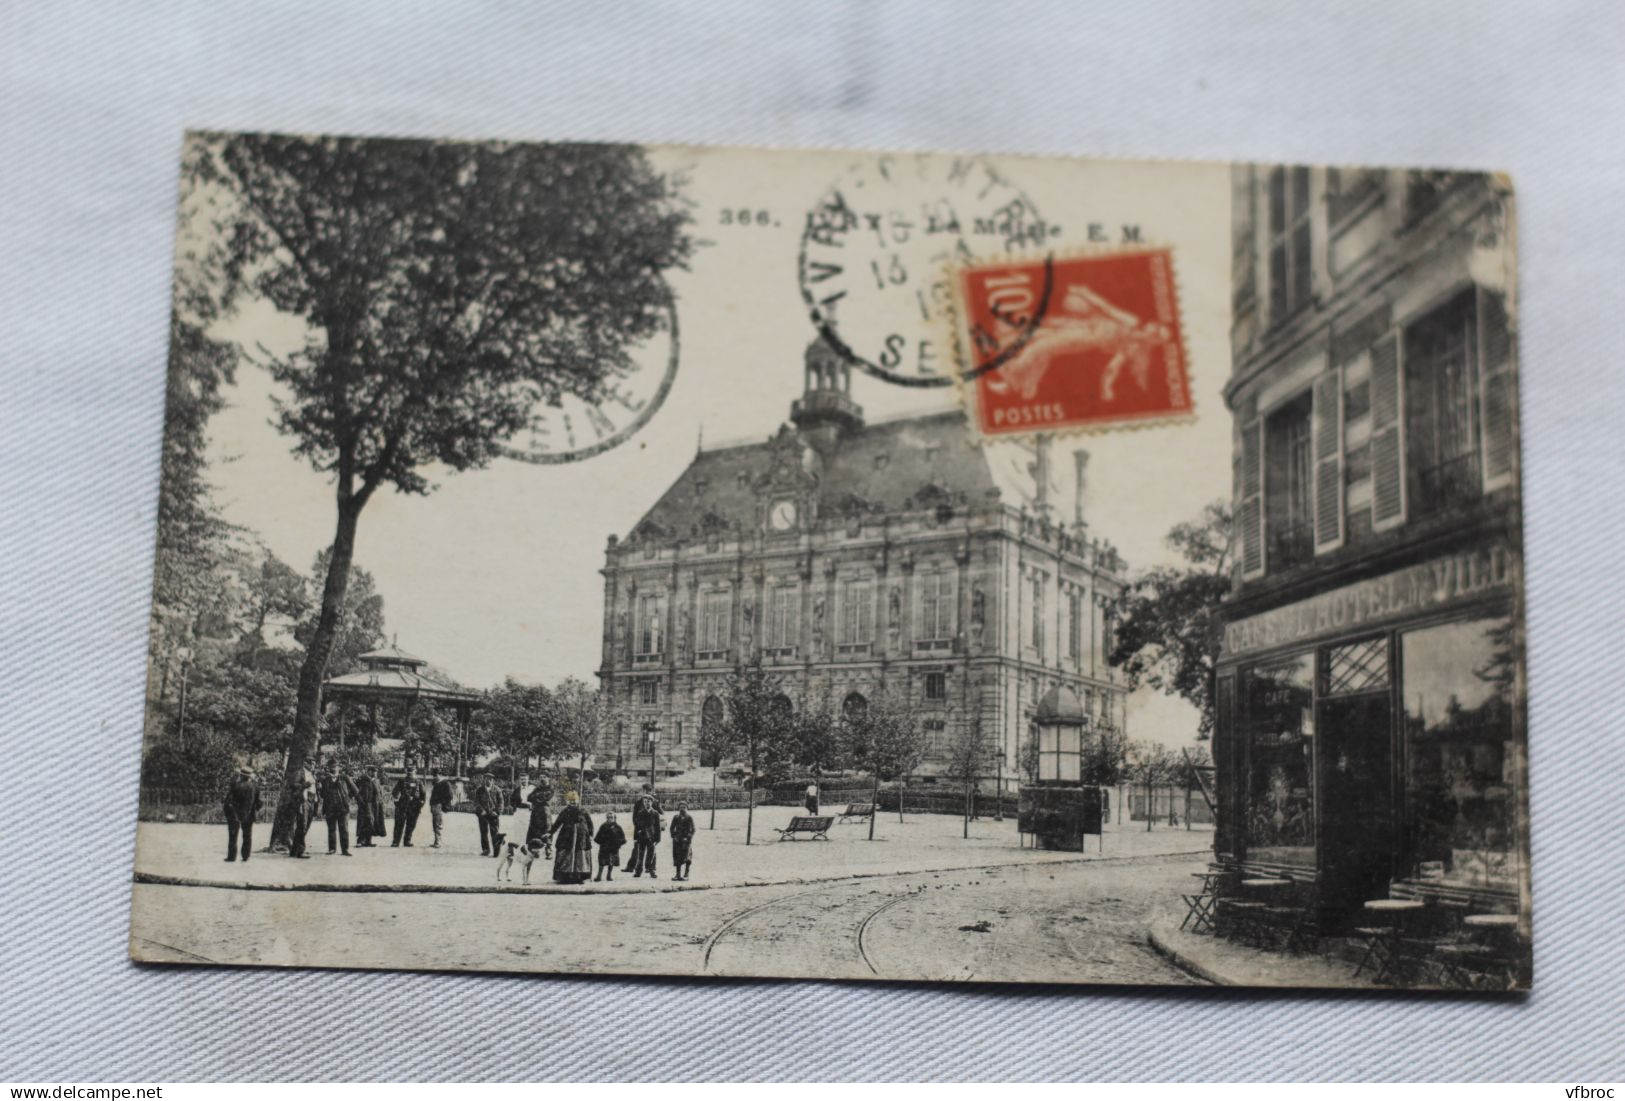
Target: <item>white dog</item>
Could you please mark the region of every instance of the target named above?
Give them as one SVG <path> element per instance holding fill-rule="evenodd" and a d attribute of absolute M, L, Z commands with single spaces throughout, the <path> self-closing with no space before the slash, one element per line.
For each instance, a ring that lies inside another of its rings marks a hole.
<path fill-rule="evenodd" d="M 511 884 L 513 867 L 516 862 L 521 866 L 522 885 L 528 885 L 532 867 L 542 853 L 543 843 L 539 838 L 526 844 L 513 841 L 506 841 L 504 854 L 498 859 L 497 879 L 500 883 L 505 877 Z"/>

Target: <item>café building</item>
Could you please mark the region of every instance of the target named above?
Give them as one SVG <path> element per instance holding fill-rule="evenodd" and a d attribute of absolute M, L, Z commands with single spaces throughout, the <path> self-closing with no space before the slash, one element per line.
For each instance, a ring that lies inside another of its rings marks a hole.
<path fill-rule="evenodd" d="M 1246 871 L 1310 884 L 1323 928 L 1349 925 L 1366 900 L 1398 896 L 1448 901 L 1473 910 L 1528 914 L 1529 893 L 1520 506 L 1517 461 L 1509 197 L 1495 178 L 1474 174 L 1364 172 L 1260 167 L 1238 167 L 1235 187 L 1236 279 L 1233 372 L 1225 397 L 1233 415 L 1237 557 L 1215 686 L 1220 854 Z"/>

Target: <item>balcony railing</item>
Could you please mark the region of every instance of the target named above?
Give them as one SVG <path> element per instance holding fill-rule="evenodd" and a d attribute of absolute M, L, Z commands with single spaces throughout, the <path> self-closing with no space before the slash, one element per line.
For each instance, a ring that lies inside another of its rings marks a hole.
<path fill-rule="evenodd" d="M 1267 564 L 1270 569 L 1287 567 L 1309 561 L 1313 556 L 1313 528 L 1308 522 L 1287 523 L 1268 523 L 1269 534 Z"/>
<path fill-rule="evenodd" d="M 1417 471 L 1416 491 L 1417 499 L 1410 508 L 1413 515 L 1433 510 L 1458 506 L 1471 502 L 1481 496 L 1481 480 L 1477 452 L 1468 452 Z"/>

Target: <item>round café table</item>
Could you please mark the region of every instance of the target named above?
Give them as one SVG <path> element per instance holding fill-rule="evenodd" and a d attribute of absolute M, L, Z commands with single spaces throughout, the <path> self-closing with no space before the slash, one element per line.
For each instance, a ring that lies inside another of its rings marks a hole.
<path fill-rule="evenodd" d="M 1519 923 L 1518 914 L 1491 913 L 1489 914 L 1474 914 L 1468 915 L 1462 919 L 1463 925 L 1470 928 L 1503 931 L 1517 928 Z"/>
<path fill-rule="evenodd" d="M 1366 938 L 1366 950 L 1355 972 L 1357 978 L 1369 964 L 1375 966 L 1374 981 L 1380 983 L 1394 976 L 1400 964 L 1399 944 L 1405 920 L 1425 909 L 1425 904 L 1420 900 L 1384 898 L 1365 901 L 1363 909 L 1378 919 L 1378 923 L 1361 930 Z"/>

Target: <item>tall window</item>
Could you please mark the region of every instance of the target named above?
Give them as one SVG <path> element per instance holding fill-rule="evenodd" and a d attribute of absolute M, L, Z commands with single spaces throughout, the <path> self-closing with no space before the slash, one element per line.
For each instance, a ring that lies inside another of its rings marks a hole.
<path fill-rule="evenodd" d="M 1081 594 L 1074 593 L 1069 596 L 1068 605 L 1068 656 L 1075 661 L 1080 656 L 1081 650 L 1083 611 L 1083 600 Z"/>
<path fill-rule="evenodd" d="M 937 701 L 945 700 L 947 695 L 946 674 L 941 672 L 926 673 L 924 684 L 924 692 L 926 700 Z"/>
<path fill-rule="evenodd" d="M 659 594 L 644 594 L 638 601 L 637 653 L 644 655 L 657 655 L 663 653 L 664 609 L 664 596 Z"/>
<path fill-rule="evenodd" d="M 659 702 L 659 682 L 654 679 L 643 679 L 638 682 L 639 690 L 639 704 L 646 706 L 657 706 Z"/>
<path fill-rule="evenodd" d="M 867 579 L 855 579 L 844 582 L 841 593 L 839 642 L 845 645 L 854 645 L 870 642 L 873 634 L 873 583 Z"/>
<path fill-rule="evenodd" d="M 1412 818 L 1408 847 L 1415 874 L 1456 884 L 1511 889 L 1517 880 L 1515 807 L 1519 806 L 1520 767 L 1513 725 L 1517 632 L 1510 619 L 1495 617 L 1440 625 L 1405 633 L 1401 639 L 1408 797 Z"/>
<path fill-rule="evenodd" d="M 1277 323 L 1309 300 L 1311 289 L 1310 171 L 1306 168 L 1275 168 L 1270 171 L 1268 183 L 1269 224 L 1270 320 Z"/>
<path fill-rule="evenodd" d="M 1313 553 L 1311 418 L 1312 394 L 1307 392 L 1270 414 L 1265 423 L 1265 522 L 1270 567 L 1282 567 L 1309 560 Z"/>
<path fill-rule="evenodd" d="M 1031 581 L 1031 646 L 1041 652 L 1043 648 L 1044 634 L 1043 616 L 1044 612 L 1044 580 L 1042 575 L 1035 575 Z"/>
<path fill-rule="evenodd" d="M 952 574 L 945 572 L 924 573 L 920 578 L 921 594 L 921 620 L 918 638 L 925 641 L 938 641 L 952 639 L 954 632 L 954 580 Z"/>
<path fill-rule="evenodd" d="M 1245 824 L 1248 857 L 1253 859 L 1311 867 L 1315 865 L 1313 795 L 1314 759 L 1314 655 L 1304 654 L 1249 670 L 1247 676 L 1249 738 L 1247 800 Z"/>
<path fill-rule="evenodd" d="M 701 596 L 701 606 L 699 628 L 699 638 L 696 649 L 701 652 L 717 652 L 726 650 L 729 645 L 729 624 L 731 613 L 731 593 L 724 591 L 706 591 Z"/>
<path fill-rule="evenodd" d="M 775 586 L 770 592 L 767 628 L 767 647 L 774 649 L 794 648 L 797 637 L 797 614 L 798 588 L 793 585 Z"/>
<path fill-rule="evenodd" d="M 1405 425 L 1410 507 L 1412 516 L 1472 500 L 1480 494 L 1481 483 L 1475 432 L 1475 393 L 1472 358 L 1474 316 L 1471 297 L 1465 297 L 1409 328 L 1405 335 Z"/>

